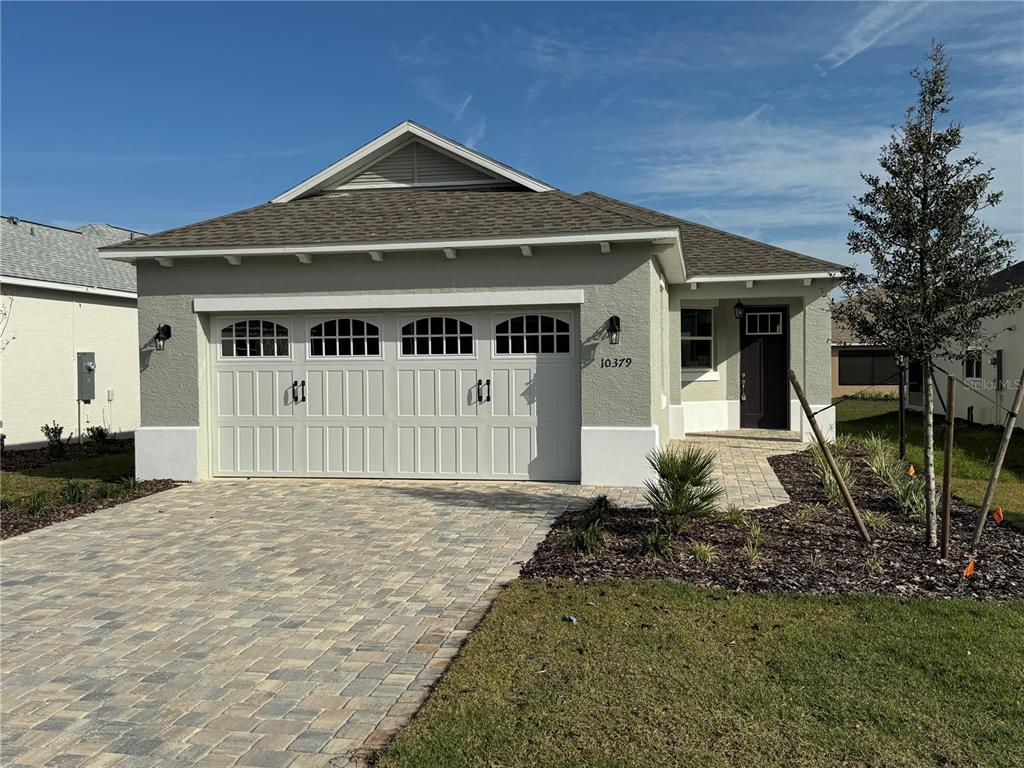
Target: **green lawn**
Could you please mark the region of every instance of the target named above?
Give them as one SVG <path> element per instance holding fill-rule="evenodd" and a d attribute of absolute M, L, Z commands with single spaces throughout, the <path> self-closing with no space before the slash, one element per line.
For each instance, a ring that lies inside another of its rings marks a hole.
<path fill-rule="evenodd" d="M 58 494 L 69 480 L 79 480 L 89 488 L 94 489 L 106 483 L 118 481 L 127 476 L 134 476 L 134 456 L 132 452 L 123 452 L 90 458 L 59 462 L 35 469 L 0 473 L 0 495 L 4 500 L 4 506 L 12 506 L 39 493 Z"/>
<path fill-rule="evenodd" d="M 879 765 L 1024 766 L 1024 651 L 1024 605 L 863 597 L 827 598 L 804 596 L 738 595 L 666 582 L 623 581 L 583 583 L 519 581 L 505 590 L 415 719 L 378 758 L 381 767 L 542 766 L 611 768 L 633 766 L 793 766 Z"/>
<path fill-rule="evenodd" d="M 980 505 L 993 464 L 1002 429 L 958 424 L 954 432 L 953 492 L 971 503 Z M 895 401 L 851 399 L 837 405 L 838 431 L 860 436 L 873 432 L 885 435 L 895 446 L 898 442 L 898 407 Z M 1017 433 L 1011 440 L 993 506 L 1002 506 L 1008 518 L 1024 525 L 1024 437 Z M 907 454 L 909 461 L 919 466 L 923 463 L 922 435 L 923 431 L 922 418 L 916 414 L 908 414 Z M 944 457 L 942 431 L 940 427 L 936 432 L 936 471 L 941 474 Z"/>

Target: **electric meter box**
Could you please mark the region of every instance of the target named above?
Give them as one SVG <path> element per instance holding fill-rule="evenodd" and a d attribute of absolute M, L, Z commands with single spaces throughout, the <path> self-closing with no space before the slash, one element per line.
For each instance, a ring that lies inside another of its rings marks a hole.
<path fill-rule="evenodd" d="M 92 401 L 95 397 L 95 372 L 96 368 L 95 353 L 91 352 L 79 352 L 77 355 L 77 370 L 78 400 L 88 403 Z"/>

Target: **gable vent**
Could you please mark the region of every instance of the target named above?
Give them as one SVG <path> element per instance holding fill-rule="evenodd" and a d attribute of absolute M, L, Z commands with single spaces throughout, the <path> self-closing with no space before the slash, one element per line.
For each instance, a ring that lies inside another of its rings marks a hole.
<path fill-rule="evenodd" d="M 419 142 L 410 142 L 374 163 L 351 179 L 339 185 L 335 189 L 344 189 L 407 186 L 448 186 L 475 185 L 501 182 L 493 177 L 463 162 L 431 148 Z"/>

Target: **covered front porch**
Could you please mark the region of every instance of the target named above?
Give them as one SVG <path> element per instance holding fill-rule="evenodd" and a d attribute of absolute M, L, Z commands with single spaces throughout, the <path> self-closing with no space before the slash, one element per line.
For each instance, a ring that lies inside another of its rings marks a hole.
<path fill-rule="evenodd" d="M 811 439 L 811 429 L 787 378 L 790 369 L 795 371 L 814 410 L 825 409 L 817 418 L 827 435 L 834 431 L 834 414 L 827 407 L 831 401 L 830 337 L 831 333 L 830 279 L 715 281 L 700 282 L 698 277 L 694 282 L 672 287 L 673 319 L 678 340 L 670 368 L 678 377 L 678 387 L 673 388 L 669 412 L 669 434 L 674 439 L 740 430 L 772 430 L 764 435 L 744 431 L 745 439 L 755 440 L 780 433 L 805 442 Z"/>

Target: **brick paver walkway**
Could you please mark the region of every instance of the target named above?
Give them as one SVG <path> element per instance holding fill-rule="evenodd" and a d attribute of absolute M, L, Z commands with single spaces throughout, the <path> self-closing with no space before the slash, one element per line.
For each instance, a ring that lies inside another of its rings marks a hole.
<path fill-rule="evenodd" d="M 714 451 L 716 455 L 716 478 L 726 490 L 724 504 L 735 504 L 746 509 L 771 507 L 788 502 L 789 498 L 767 460 L 768 457 L 802 450 L 808 446 L 801 442 L 797 433 L 763 430 L 739 430 L 688 435 L 684 440 L 673 441 L 674 446 L 682 448 L 693 444 Z"/>
<path fill-rule="evenodd" d="M 379 743 L 413 713 L 501 585 L 514 578 L 556 515 L 596 490 L 567 485 L 305 481 L 213 481 L 186 486 L 18 537 L 2 543 L 2 755 L 4 766 L 328 766 L 345 765 L 352 749 Z M 635 503 L 638 494 L 630 490 L 621 501 Z"/>

